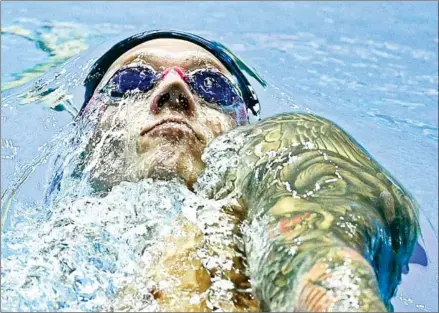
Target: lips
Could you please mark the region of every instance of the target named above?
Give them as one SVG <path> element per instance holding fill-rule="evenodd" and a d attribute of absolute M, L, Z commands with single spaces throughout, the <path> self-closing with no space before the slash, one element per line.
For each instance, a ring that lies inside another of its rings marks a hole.
<path fill-rule="evenodd" d="M 167 119 L 160 121 L 151 126 L 143 128 L 140 133 L 141 138 L 142 137 L 148 134 L 152 135 L 156 133 L 158 135 L 168 135 L 177 136 L 189 133 L 192 133 L 199 140 L 203 142 L 204 141 L 202 136 L 196 132 L 190 124 L 183 120 L 177 119 Z"/>

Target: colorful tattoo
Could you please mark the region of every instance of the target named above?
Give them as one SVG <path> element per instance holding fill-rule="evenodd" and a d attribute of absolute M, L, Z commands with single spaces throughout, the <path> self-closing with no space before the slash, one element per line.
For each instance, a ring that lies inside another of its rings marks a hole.
<path fill-rule="evenodd" d="M 224 146 L 221 152 L 228 155 L 231 166 L 227 170 L 219 169 L 227 183 L 219 183 L 211 189 L 211 196 L 218 198 L 235 196 L 247 210 L 246 223 L 244 230 L 245 246 L 253 287 L 263 310 L 278 311 L 305 310 L 392 310 L 390 301 L 400 280 L 402 266 L 407 264 L 419 232 L 416 204 L 405 190 L 347 134 L 331 122 L 313 115 L 303 114 L 283 114 L 255 125 L 235 130 L 214 144 L 212 148 Z M 215 168 L 206 157 L 207 165 Z"/>

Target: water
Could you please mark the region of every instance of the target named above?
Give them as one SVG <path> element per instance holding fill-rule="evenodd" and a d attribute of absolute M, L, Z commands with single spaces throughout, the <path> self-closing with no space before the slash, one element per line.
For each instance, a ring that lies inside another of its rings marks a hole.
<path fill-rule="evenodd" d="M 3 249 L 8 251 L 8 256 L 2 259 L 2 308 L 6 311 L 98 311 L 113 309 L 119 312 L 122 308 L 134 311 L 157 311 L 157 304 L 151 291 L 171 277 L 161 274 L 165 269 L 159 265 L 161 280 L 153 279 L 147 270 L 160 261 L 159 252 L 166 243 L 165 237 L 179 227 L 177 216 L 181 214 L 194 223 L 205 233 L 209 232 L 209 241 L 196 250 L 207 269 L 215 268 L 217 281 L 212 277 L 213 286 L 198 297 L 207 299 L 209 305 L 226 309 L 220 301 L 231 301 L 221 284 L 228 281 L 221 276 L 221 269 L 231 270 L 233 255 L 225 250 L 220 254 L 211 249 L 212 244 L 219 250 L 237 243 L 231 232 L 233 228 L 221 208 L 225 203 L 203 200 L 196 196 L 179 182 L 155 182 L 149 179 L 136 183 L 122 183 L 104 197 L 97 196 L 70 197 L 64 193 L 62 201 L 48 208 L 37 208 L 32 216 L 27 214 L 28 207 L 15 207 L 13 219 L 15 230 L 5 233 L 3 240 Z M 130 291 L 121 294 L 116 292 L 124 288 Z M 186 236 L 179 249 L 191 238 Z"/>
<path fill-rule="evenodd" d="M 209 2 L 179 3 L 175 2 L 121 3 L 65 2 L 59 3 L 7 2 L 2 5 L 2 108 L 1 124 L 2 166 L 1 177 L 2 195 L 11 196 L 11 183 L 20 187 L 11 203 L 11 212 L 31 214 L 26 208 L 42 206 L 42 196 L 51 177 L 48 173 L 51 145 L 45 146 L 72 118 L 79 106 L 82 95 L 80 84 L 92 59 L 97 57 L 110 44 L 98 45 L 106 40 L 150 29 L 169 28 L 190 31 L 224 43 L 260 73 L 270 83 L 266 91 L 256 86 L 262 105 L 262 117 L 290 110 L 315 112 L 337 123 L 358 141 L 413 194 L 421 205 L 426 244 L 434 265 L 427 267 L 413 264 L 394 300 L 396 310 L 437 311 L 437 251 L 437 247 L 438 131 L 438 56 L 437 3 L 327 3 Z M 46 73 L 41 82 L 35 85 L 36 74 Z M 13 213 L 4 221 L 9 227 Z M 48 152 L 46 157 L 39 157 L 44 151 Z M 17 183 L 24 173 L 29 175 Z M 24 91 L 22 98 L 15 96 Z"/>

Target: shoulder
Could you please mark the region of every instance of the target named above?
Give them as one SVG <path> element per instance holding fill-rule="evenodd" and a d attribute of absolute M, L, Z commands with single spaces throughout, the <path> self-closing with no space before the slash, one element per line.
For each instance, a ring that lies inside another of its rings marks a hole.
<path fill-rule="evenodd" d="M 291 130 L 297 129 L 296 131 L 304 130 L 308 129 L 313 131 L 324 132 L 337 129 L 341 130 L 341 128 L 333 122 L 323 117 L 314 114 L 308 113 L 283 113 L 265 119 L 254 125 L 254 128 L 259 128 L 280 127 L 287 128 Z"/>
<path fill-rule="evenodd" d="M 252 125 L 245 130 L 246 134 L 249 139 L 247 143 L 247 148 L 251 150 L 251 146 L 256 146 L 258 142 L 264 146 L 262 150 L 278 150 L 281 148 L 288 148 L 289 152 L 297 152 L 307 150 L 331 151 L 363 164 L 369 163 L 370 157 L 364 148 L 352 137 L 337 124 L 323 117 L 314 114 L 306 113 L 283 113 L 263 120 L 256 124 Z"/>

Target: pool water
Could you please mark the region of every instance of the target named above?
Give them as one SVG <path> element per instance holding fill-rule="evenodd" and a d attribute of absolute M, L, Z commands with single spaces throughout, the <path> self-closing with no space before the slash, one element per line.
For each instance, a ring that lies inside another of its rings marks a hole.
<path fill-rule="evenodd" d="M 345 3 L 233 2 L 106 2 L 2 2 L 1 83 L 2 94 L 1 115 L 1 146 L 2 224 L 6 230 L 15 222 L 14 218 L 31 208 L 41 207 L 50 176 L 49 170 L 54 144 L 81 104 L 81 82 L 93 60 L 117 39 L 140 31 L 165 28 L 189 31 L 222 42 L 242 58 L 268 81 L 266 90 L 255 84 L 262 106 L 262 118 L 286 111 L 314 112 L 335 122 L 348 132 L 412 193 L 421 206 L 425 246 L 429 258 L 429 265 L 412 264 L 395 298 L 394 304 L 397 311 L 437 311 L 437 296 L 438 270 L 437 264 L 438 182 L 438 6 L 437 2 L 414 3 L 376 2 Z"/>

